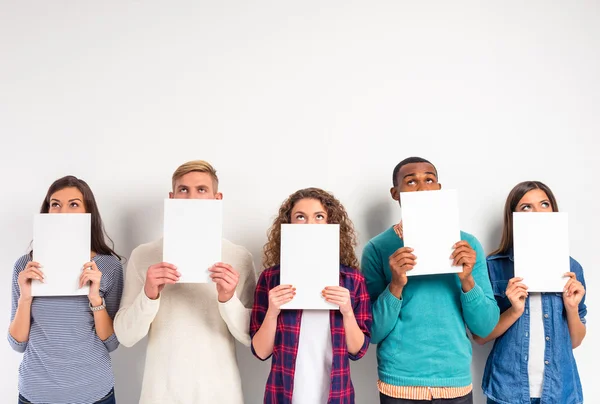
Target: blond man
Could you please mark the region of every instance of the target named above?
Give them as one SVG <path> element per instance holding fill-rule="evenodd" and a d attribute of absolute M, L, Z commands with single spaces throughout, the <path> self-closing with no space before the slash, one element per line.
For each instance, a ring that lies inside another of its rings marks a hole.
<path fill-rule="evenodd" d="M 123 346 L 131 347 L 148 334 L 148 343 L 140 404 L 243 403 L 243 399 L 240 376 L 236 360 L 234 338 L 246 345 L 250 345 L 249 322 L 256 279 L 252 256 L 247 250 L 226 240 L 222 242 L 222 263 L 216 263 L 211 269 L 213 282 L 217 285 L 178 283 L 180 274 L 174 265 L 162 261 L 163 239 L 138 246 L 132 253 L 127 267 L 125 284 L 120 308 L 114 320 L 115 333 Z M 198 160 L 183 164 L 172 175 L 172 189 L 168 198 L 205 199 L 222 199 L 223 195 L 218 190 L 218 178 L 215 169 L 207 162 Z"/>

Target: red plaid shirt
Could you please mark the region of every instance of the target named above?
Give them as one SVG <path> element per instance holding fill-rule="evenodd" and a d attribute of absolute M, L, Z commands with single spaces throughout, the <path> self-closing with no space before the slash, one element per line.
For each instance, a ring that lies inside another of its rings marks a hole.
<path fill-rule="evenodd" d="M 330 310 L 330 324 L 332 337 L 333 359 L 331 371 L 331 386 L 328 400 L 328 404 L 354 404 L 354 390 L 350 375 L 350 366 L 349 359 L 358 360 L 365 355 L 370 342 L 370 330 L 372 322 L 372 316 L 369 296 L 367 291 L 364 277 L 358 270 L 340 265 L 340 285 L 349 290 L 356 320 L 365 337 L 364 343 L 359 352 L 355 355 L 350 354 L 347 349 L 345 334 L 343 323 L 343 317 L 339 310 Z M 295 368 L 301 323 L 302 310 L 282 310 L 278 318 L 273 351 L 271 370 L 267 381 L 264 399 L 264 404 L 290 404 L 292 400 Z M 276 267 L 264 270 L 260 275 L 256 289 L 250 327 L 250 334 L 252 338 L 259 329 L 265 317 L 268 307 L 268 291 L 280 284 L 280 268 Z M 252 345 L 252 353 L 262 360 L 268 360 L 257 356 Z"/>

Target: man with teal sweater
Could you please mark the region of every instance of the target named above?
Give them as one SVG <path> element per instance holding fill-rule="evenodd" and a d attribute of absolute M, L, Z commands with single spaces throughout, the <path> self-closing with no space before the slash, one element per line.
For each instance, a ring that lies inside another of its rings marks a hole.
<path fill-rule="evenodd" d="M 362 267 L 373 308 L 372 343 L 379 344 L 377 349 L 380 399 L 381 404 L 443 403 L 448 404 L 472 404 L 472 383 L 470 367 L 472 356 L 471 343 L 466 331 L 466 327 L 475 335 L 486 336 L 492 332 L 499 319 L 499 309 L 493 295 L 487 270 L 484 252 L 476 237 L 461 231 L 461 240 L 455 244 L 452 256 L 455 265 L 463 265 L 462 273 L 412 277 L 408 279 L 406 273 L 418 265 L 417 252 L 404 245 L 402 238 L 402 223 L 392 227 L 370 240 L 363 250 Z M 400 203 L 400 192 L 437 190 L 441 189 L 436 168 L 427 160 L 417 157 L 410 157 L 397 164 L 393 174 L 392 198 Z"/>

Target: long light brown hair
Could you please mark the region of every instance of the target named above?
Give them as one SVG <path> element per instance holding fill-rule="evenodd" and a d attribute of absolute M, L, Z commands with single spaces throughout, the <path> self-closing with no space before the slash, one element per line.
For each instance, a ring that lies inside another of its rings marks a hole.
<path fill-rule="evenodd" d="M 86 213 L 90 213 L 91 217 L 91 250 L 97 254 L 112 255 L 120 259 L 123 258 L 114 251 L 114 243 L 106 233 L 94 195 L 90 187 L 85 181 L 74 176 L 69 175 L 56 180 L 49 188 L 40 209 L 40 213 L 49 213 L 51 202 L 51 198 L 53 194 L 65 188 L 75 188 L 79 190 L 83 196 Z"/>
<path fill-rule="evenodd" d="M 297 202 L 303 199 L 314 199 L 319 201 L 326 210 L 328 224 L 340 224 L 340 262 L 342 265 L 358 269 L 359 265 L 355 252 L 355 248 L 357 244 L 357 237 L 353 224 L 349 218 L 345 209 L 338 199 L 331 194 L 323 190 L 316 188 L 307 188 L 295 192 L 286 199 L 281 206 L 278 214 L 268 232 L 268 238 L 267 242 L 263 248 L 263 264 L 264 268 L 269 268 L 280 264 L 281 238 L 281 225 L 291 223 L 291 215 L 293 208 Z"/>
<path fill-rule="evenodd" d="M 503 229 L 501 241 L 499 247 L 489 255 L 506 254 L 513 246 L 513 212 L 515 212 L 518 204 L 525 194 L 534 189 L 539 189 L 546 194 L 552 206 L 553 212 L 558 212 L 558 205 L 554 195 L 548 186 L 541 182 L 537 181 L 526 181 L 518 184 L 511 190 L 507 198 L 504 209 L 503 225 Z"/>

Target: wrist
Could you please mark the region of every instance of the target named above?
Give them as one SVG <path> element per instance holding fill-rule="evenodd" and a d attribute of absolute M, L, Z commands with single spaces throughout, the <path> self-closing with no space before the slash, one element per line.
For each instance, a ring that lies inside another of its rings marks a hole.
<path fill-rule="evenodd" d="M 473 289 L 475 286 L 475 282 L 473 277 L 470 273 L 469 275 L 463 278 L 460 278 L 461 286 L 464 293 L 466 293 Z"/>
<path fill-rule="evenodd" d="M 518 319 L 519 318 L 523 315 L 524 311 L 524 307 L 520 308 L 516 308 L 513 306 L 512 305 L 509 309 L 510 314 L 514 319 Z"/>
<path fill-rule="evenodd" d="M 350 308 L 349 310 L 345 312 L 341 312 L 342 315 L 344 319 L 352 319 L 354 317 L 354 313 L 352 309 Z"/>
<path fill-rule="evenodd" d="M 218 301 L 221 303 L 225 303 L 229 301 L 234 295 L 234 293 L 229 293 L 225 294 L 225 293 L 223 294 L 219 294 L 218 297 Z"/>
<path fill-rule="evenodd" d="M 18 305 L 31 305 L 33 298 L 32 296 L 24 297 L 25 296 L 20 296 L 18 300 Z"/>
<path fill-rule="evenodd" d="M 565 304 L 564 303 L 565 310 L 569 316 L 569 314 L 575 314 L 579 315 L 579 309 L 578 305 L 572 306 Z"/>
<path fill-rule="evenodd" d="M 404 286 L 405 285 L 400 285 L 392 281 L 389 286 L 389 289 L 392 294 L 399 299 L 401 299 L 402 294 Z"/>
<path fill-rule="evenodd" d="M 278 309 L 273 309 L 269 308 L 267 311 L 265 318 L 267 319 L 276 320 L 280 312 L 280 310 Z"/>
<path fill-rule="evenodd" d="M 159 294 L 158 290 L 149 290 L 149 288 L 145 287 L 144 290 L 144 292 L 147 298 L 151 300 L 155 300 L 158 299 L 159 295 Z"/>
<path fill-rule="evenodd" d="M 103 304 L 102 298 L 98 295 L 93 295 L 89 296 L 88 297 L 89 301 L 91 305 L 91 306 L 95 307 L 100 306 Z"/>

